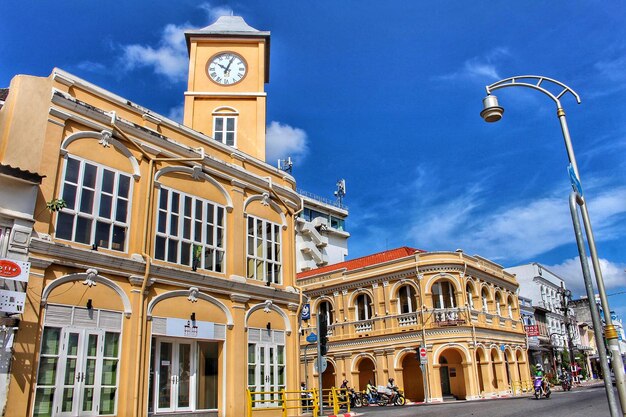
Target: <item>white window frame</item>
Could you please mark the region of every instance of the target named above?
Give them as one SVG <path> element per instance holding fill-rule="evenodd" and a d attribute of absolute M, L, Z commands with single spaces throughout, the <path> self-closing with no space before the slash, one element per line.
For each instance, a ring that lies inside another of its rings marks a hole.
<path fill-rule="evenodd" d="M 269 284 L 276 284 L 281 285 L 283 281 L 282 276 L 282 229 L 281 225 L 269 221 L 255 216 L 247 215 L 246 225 L 247 247 L 246 258 L 247 278 L 263 281 Z M 262 277 L 257 273 L 260 265 L 262 268 Z M 270 254 L 272 258 L 268 258 L 268 245 L 271 245 Z M 268 239 L 267 232 L 268 226 L 272 232 Z M 268 268 L 272 269 L 272 276 L 268 276 Z M 261 236 L 259 236 L 259 224 L 260 226 Z M 277 235 L 277 241 L 273 238 Z M 254 268 L 250 267 L 253 262 Z"/>
<path fill-rule="evenodd" d="M 474 308 L 473 295 L 472 293 L 473 287 L 474 286 L 468 283 L 466 286 L 466 291 L 468 300 L 468 304 L 469 308 L 473 310 Z"/>
<path fill-rule="evenodd" d="M 120 331 L 113 330 L 72 326 L 63 326 L 47 325 L 43 328 L 58 329 L 60 333 L 58 350 L 56 355 L 39 353 L 39 363 L 43 357 L 52 357 L 57 359 L 55 367 L 55 386 L 37 384 L 35 391 L 40 388 L 54 388 L 52 407 L 52 415 L 59 416 L 80 416 L 117 415 L 120 389 L 119 380 L 122 370 L 121 366 L 122 336 Z M 93 387 L 92 401 L 95 407 L 93 411 L 83 411 L 83 396 L 85 385 L 85 377 L 88 359 L 95 359 L 94 376 L 94 383 L 89 387 Z M 74 333 L 79 335 L 76 355 L 70 355 L 76 362 L 71 384 L 65 384 L 67 365 L 69 336 Z M 111 387 L 116 388 L 113 413 L 109 414 L 100 414 L 101 389 Z M 102 383 L 104 360 L 117 360 L 116 380 L 114 385 Z M 117 351 L 117 357 L 108 357 L 104 355 L 104 345 L 106 333 L 118 334 Z M 59 411 L 63 404 L 64 388 L 72 386 L 73 393 L 72 411 Z M 90 335 L 97 335 L 96 356 L 91 356 L 86 352 Z"/>
<path fill-rule="evenodd" d="M 215 140 L 228 146 L 233 146 L 231 147 L 237 148 L 237 141 L 238 119 L 238 114 L 234 113 L 213 113 L 213 137 Z M 229 144 L 227 140 L 227 134 L 232 132 L 233 136 L 233 143 Z M 227 128 L 229 119 L 233 121 L 233 128 L 231 131 Z M 222 120 L 222 129 L 218 131 L 218 120 Z M 221 140 L 217 138 L 221 134 Z"/>
<path fill-rule="evenodd" d="M 226 211 L 225 207 L 209 200 L 203 199 L 168 187 L 160 186 L 156 210 L 155 242 L 154 255 L 156 260 L 199 268 L 212 272 L 225 273 L 226 259 Z M 200 257 L 199 265 L 194 265 L 194 253 L 196 247 L 201 247 L 204 255 Z M 164 239 L 163 258 L 157 257 L 157 243 L 159 239 Z M 175 242 L 176 253 L 174 261 L 170 260 L 170 242 Z M 187 245 L 189 249 L 188 263 L 183 262 L 183 249 Z M 175 214 L 172 209 L 174 202 L 174 194 L 178 199 L 178 210 Z M 166 208 L 162 207 L 162 195 L 167 192 L 167 199 Z M 202 204 L 201 213 L 201 218 L 196 217 L 198 204 Z M 187 221 L 189 225 L 189 235 L 185 238 L 185 225 Z M 210 253 L 211 259 L 210 265 L 207 265 L 206 252 Z M 195 237 L 198 226 L 200 230 L 200 239 Z M 185 211 L 185 207 L 190 203 L 189 216 Z M 208 219 L 210 211 L 213 215 L 213 219 Z M 171 234 L 174 226 L 177 234 Z M 211 235 L 209 238 L 207 228 L 210 228 Z M 163 225 L 162 214 L 165 219 Z M 221 242 L 219 239 L 221 232 Z"/>
<path fill-rule="evenodd" d="M 434 306 L 434 298 L 436 294 L 439 299 L 439 304 L 443 307 L 439 307 L 442 309 L 447 308 L 456 308 L 455 290 L 454 286 L 450 281 L 446 280 L 440 280 L 433 284 L 432 290 L 433 300 L 433 308 Z M 449 306 L 447 306 L 444 297 L 444 293 L 442 284 L 448 285 L 449 299 Z"/>
<path fill-rule="evenodd" d="M 326 317 L 326 321 L 329 326 L 333 323 L 332 308 L 332 304 L 327 300 L 321 300 L 318 307 L 318 316 L 322 314 L 323 312 Z M 322 306 L 326 304 L 326 307 L 325 311 L 322 311 Z"/>
<path fill-rule="evenodd" d="M 486 292 L 484 288 L 481 290 L 481 294 L 482 306 L 483 312 L 488 313 L 488 296 L 489 298 L 488 292 Z"/>
<path fill-rule="evenodd" d="M 264 402 L 254 402 L 252 407 L 257 408 L 274 407 L 278 406 L 280 397 L 279 391 L 284 390 L 286 385 L 287 368 L 286 359 L 287 352 L 285 342 L 284 331 L 277 330 L 257 329 L 248 329 L 249 336 L 251 334 L 250 330 L 261 333 L 261 340 L 257 340 L 253 341 L 248 338 L 248 347 L 246 352 L 247 372 L 248 378 L 247 383 L 248 389 L 252 392 L 265 392 L 265 394 L 256 394 L 255 400 L 261 400 Z M 278 360 L 279 356 L 277 351 L 282 348 L 282 364 Z M 254 349 L 253 362 L 250 361 L 251 357 L 250 349 Z M 279 377 L 282 369 L 283 383 L 280 384 Z M 250 381 L 250 376 L 254 373 L 254 381 Z M 283 343 L 278 342 L 279 338 L 283 340 Z"/>
<path fill-rule="evenodd" d="M 363 321 L 370 320 L 373 315 L 372 302 L 372 298 L 366 293 L 361 293 L 356 296 L 355 301 L 355 315 L 356 321 Z M 364 313 L 364 317 L 360 317 L 359 312 L 361 309 L 361 298 L 363 303 L 362 309 Z"/>
<path fill-rule="evenodd" d="M 55 238 L 82 244 L 91 245 L 95 244 L 103 248 L 120 252 L 127 253 L 130 227 L 130 216 L 132 211 L 133 179 L 130 174 L 90 160 L 74 156 L 67 155 L 64 165 L 62 185 L 59 199 L 64 197 L 66 187 L 72 186 L 76 187 L 74 202 L 66 201 L 68 207 L 62 208 L 56 216 L 57 231 L 61 216 L 68 215 L 73 217 L 72 230 L 72 235 L 70 239 L 61 238 L 55 231 Z M 87 219 L 91 224 L 91 231 L 88 243 L 76 241 L 77 227 L 77 222 L 79 218 Z M 109 224 L 109 234 L 108 247 L 100 246 L 99 242 L 95 242 L 97 226 L 98 222 Z M 86 163 L 96 168 L 95 188 L 86 187 L 83 182 Z M 81 202 L 85 190 L 94 192 L 91 214 L 80 211 Z M 122 250 L 113 248 L 113 231 L 116 226 L 125 229 L 125 236 Z M 102 189 L 103 175 L 104 169 L 114 173 L 113 193 L 105 193 Z M 79 162 L 79 170 L 76 184 L 67 180 L 67 174 L 68 164 L 70 159 Z M 111 196 L 111 209 L 110 218 L 100 216 L 100 207 L 103 196 Z M 122 198 L 119 194 L 120 175 L 128 178 L 128 196 Z M 119 200 L 127 202 L 126 217 L 124 221 L 116 220 Z"/>
<path fill-rule="evenodd" d="M 416 301 L 417 297 L 417 293 L 415 290 L 415 288 L 410 285 L 406 284 L 401 286 L 398 290 L 398 314 L 407 314 L 412 313 L 417 311 L 418 306 Z M 406 297 L 409 311 L 405 313 L 402 312 L 402 296 Z"/>
<path fill-rule="evenodd" d="M 11 232 L 11 227 L 3 224 L 0 224 L 0 257 L 5 257 L 7 253 L 9 245 Z"/>

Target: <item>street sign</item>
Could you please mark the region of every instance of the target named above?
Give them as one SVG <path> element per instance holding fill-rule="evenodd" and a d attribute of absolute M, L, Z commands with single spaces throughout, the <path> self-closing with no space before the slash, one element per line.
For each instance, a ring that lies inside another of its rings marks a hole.
<path fill-rule="evenodd" d="M 579 197 L 583 198 L 583 193 L 582 186 L 579 179 L 574 171 L 573 166 L 571 163 L 568 166 L 568 171 L 571 183 L 573 190 L 577 193 Z"/>
<path fill-rule="evenodd" d="M 316 334 L 312 332 L 306 337 L 306 341 L 310 343 L 315 343 L 318 339 Z"/>
<path fill-rule="evenodd" d="M 322 367 L 321 373 L 325 372 L 326 368 L 327 370 L 328 363 L 327 358 L 322 356 L 321 359 L 321 369 Z M 317 373 L 318 369 L 318 363 L 317 359 L 314 363 L 314 369 Z"/>
<path fill-rule="evenodd" d="M 302 309 L 301 316 L 302 320 L 306 320 L 305 321 L 310 319 L 310 304 L 306 303 L 308 304 L 304 304 Z"/>
<path fill-rule="evenodd" d="M 427 359 L 427 351 L 426 347 L 420 346 L 419 349 L 420 364 L 427 364 L 428 360 Z"/>

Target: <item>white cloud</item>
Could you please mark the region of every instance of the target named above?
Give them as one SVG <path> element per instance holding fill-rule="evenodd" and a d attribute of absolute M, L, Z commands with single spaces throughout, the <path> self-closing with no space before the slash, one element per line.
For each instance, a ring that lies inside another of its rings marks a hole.
<path fill-rule="evenodd" d="M 95 62 L 86 60 L 88 61 L 82 61 L 76 65 L 77 68 L 81 70 L 96 73 L 106 73 L 107 71 L 106 66 L 100 63 Z"/>
<path fill-rule="evenodd" d="M 458 192 L 442 187 L 434 180 L 429 182 L 422 179 L 420 174 L 410 195 L 415 196 L 412 206 L 416 215 L 407 217 L 412 222 L 404 234 L 405 239 L 427 250 L 449 250 L 459 248 L 498 261 L 514 262 L 531 258 L 575 241 L 567 197 L 561 190 L 533 200 L 518 201 L 513 205 L 503 205 L 485 192 L 490 189 L 479 182 L 472 187 Z M 603 241 L 619 238 L 626 233 L 624 222 L 626 215 L 626 187 L 611 188 L 604 185 L 601 189 L 593 187 L 592 192 L 593 196 L 589 209 L 596 240 Z M 429 178 L 437 178 L 437 172 L 428 172 Z"/>
<path fill-rule="evenodd" d="M 157 74 L 163 75 L 173 82 L 177 82 L 184 81 L 187 75 L 187 70 L 188 60 L 184 35 L 184 31 L 190 29 L 189 25 L 178 26 L 173 24 L 168 24 L 164 29 L 160 40 L 156 47 L 135 44 L 131 45 L 123 46 L 123 54 L 121 58 L 121 62 L 126 70 L 131 70 L 141 67 L 152 67 Z"/>
<path fill-rule="evenodd" d="M 437 79 L 446 80 L 451 80 L 473 78 L 489 78 L 495 80 L 501 78 L 497 69 L 497 65 L 501 62 L 503 58 L 510 56 L 510 53 L 508 49 L 503 47 L 497 47 L 483 55 L 470 58 L 465 61 L 460 69 L 456 71 L 436 77 Z"/>
<path fill-rule="evenodd" d="M 181 124 L 183 123 L 184 113 L 184 104 L 181 104 L 181 105 L 171 108 L 168 113 L 168 118 L 169 118 Z"/>
<path fill-rule="evenodd" d="M 586 295 L 585 286 L 579 257 L 568 259 L 560 264 L 548 266 L 549 269 L 564 279 L 568 288 L 570 288 L 575 294 L 582 295 Z M 604 283 L 607 290 L 626 287 L 626 264 L 620 264 L 611 262 L 605 259 L 600 259 L 599 262 L 602 273 Z M 597 292 L 597 287 L 595 283 L 595 276 L 590 258 L 588 258 L 588 263 L 590 271 L 590 275 L 596 294 Z"/>
<path fill-rule="evenodd" d="M 167 24 L 163 30 L 157 45 L 143 45 L 135 44 L 122 46 L 123 55 L 119 59 L 125 71 L 143 67 L 152 67 L 155 73 L 164 76 L 173 82 L 181 82 L 186 81 L 188 61 L 187 50 L 184 31 L 198 28 L 186 23 L 181 25 Z M 206 12 L 211 23 L 220 16 L 232 14 L 232 9 L 225 7 L 213 7 L 208 3 L 203 3 L 198 7 Z"/>
<path fill-rule="evenodd" d="M 273 165 L 279 158 L 283 159 L 290 156 L 293 160 L 306 157 L 308 151 L 308 144 L 307 135 L 305 131 L 301 129 L 292 127 L 273 120 L 267 128 L 266 139 L 266 161 Z"/>

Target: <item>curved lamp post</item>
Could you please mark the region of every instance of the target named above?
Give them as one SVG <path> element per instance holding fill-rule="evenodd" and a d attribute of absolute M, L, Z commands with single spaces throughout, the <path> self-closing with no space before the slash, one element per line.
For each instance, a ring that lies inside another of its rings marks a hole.
<path fill-rule="evenodd" d="M 488 123 L 500 121 L 505 109 L 499 105 L 497 98 L 492 92 L 499 89 L 510 87 L 525 87 L 539 91 L 551 98 L 556 105 L 561 128 L 570 165 L 570 177 L 576 196 L 576 202 L 580 209 L 583 221 L 593 268 L 606 323 L 603 336 L 599 326 L 594 326 L 595 336 L 598 343 L 605 338 L 611 355 L 611 362 L 615 376 L 617 388 L 622 410 L 620 415 L 609 377 L 610 373 L 607 361 L 601 361 L 602 368 L 605 375 L 604 379 L 611 417 L 626 416 L 626 387 L 624 377 L 624 366 L 619 348 L 617 332 L 610 316 L 610 310 L 598 258 L 593 234 L 586 204 L 583 194 L 577 165 L 564 112 L 559 99 L 569 92 L 575 99 L 579 105 L 581 101 L 579 95 L 565 84 L 550 78 L 532 75 L 523 75 L 504 79 L 496 82 L 486 87 L 487 95 L 483 100 L 483 109 L 479 115 Z M 584 279 L 589 280 L 590 275 L 588 270 L 587 255 L 582 238 L 582 234 L 576 233 L 576 223 L 573 218 L 581 265 Z M 597 308 L 594 302 L 593 286 L 585 282 L 588 297 L 593 316 L 593 310 Z M 561 91 L 556 95 L 543 86 L 546 84 Z"/>

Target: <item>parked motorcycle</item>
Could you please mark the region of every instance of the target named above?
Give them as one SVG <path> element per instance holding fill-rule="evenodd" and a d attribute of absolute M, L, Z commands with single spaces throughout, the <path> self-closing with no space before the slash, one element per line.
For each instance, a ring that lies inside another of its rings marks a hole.
<path fill-rule="evenodd" d="M 534 377 L 534 394 L 536 399 L 538 399 L 542 397 L 549 398 L 551 394 L 551 391 L 549 385 L 546 380 L 545 382 L 543 378 L 544 377 L 542 377 L 538 376 Z"/>

